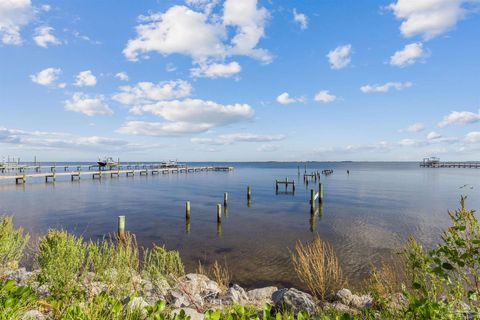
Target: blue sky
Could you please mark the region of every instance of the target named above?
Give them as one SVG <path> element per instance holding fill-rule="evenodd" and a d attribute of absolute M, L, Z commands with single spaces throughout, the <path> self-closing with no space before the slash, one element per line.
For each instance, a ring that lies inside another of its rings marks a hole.
<path fill-rule="evenodd" d="M 447 160 L 480 160 L 480 2 L 475 0 L 306 1 L 204 0 L 170 1 L 54 1 L 0 0 L 0 156 L 16 155 L 25 160 L 72 160 L 92 161 L 105 154 L 131 161 L 176 159 L 187 161 L 418 160 L 427 156 L 437 156 Z"/>

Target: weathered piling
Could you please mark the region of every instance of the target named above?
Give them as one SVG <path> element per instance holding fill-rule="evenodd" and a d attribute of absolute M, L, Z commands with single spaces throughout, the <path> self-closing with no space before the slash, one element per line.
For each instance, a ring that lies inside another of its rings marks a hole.
<path fill-rule="evenodd" d="M 323 203 L 323 184 L 321 183 L 319 183 L 319 189 L 318 193 L 319 199 L 319 203 Z"/>
<path fill-rule="evenodd" d="M 247 189 L 247 200 L 250 201 L 251 199 L 251 186 L 248 186 Z"/>
<path fill-rule="evenodd" d="M 227 207 L 228 203 L 228 193 L 226 192 L 224 192 L 224 207 Z"/>
<path fill-rule="evenodd" d="M 125 239 L 125 216 L 118 216 L 118 237 L 121 239 Z"/>
<path fill-rule="evenodd" d="M 312 189 L 310 191 L 310 200 L 311 208 L 314 209 L 315 207 L 315 191 L 316 190 Z"/>
<path fill-rule="evenodd" d="M 190 201 L 186 201 L 185 207 L 186 219 L 189 220 L 190 218 Z"/>
<path fill-rule="evenodd" d="M 222 208 L 221 204 L 217 204 L 217 223 L 221 223 L 222 213 Z"/>

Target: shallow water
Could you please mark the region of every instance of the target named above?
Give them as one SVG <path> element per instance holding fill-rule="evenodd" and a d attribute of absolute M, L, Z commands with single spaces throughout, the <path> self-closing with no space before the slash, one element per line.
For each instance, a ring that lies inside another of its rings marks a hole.
<path fill-rule="evenodd" d="M 323 239 L 332 243 L 339 256 L 345 272 L 352 283 L 361 281 L 368 272 L 370 265 L 388 257 L 412 234 L 427 245 L 435 244 L 442 230 L 449 222 L 446 210 L 457 208 L 460 195 L 468 195 L 467 206 L 473 208 L 479 208 L 480 170 L 470 169 L 431 169 L 419 168 L 417 163 L 345 163 L 308 163 L 308 171 L 334 169 L 334 174 L 321 177 L 324 188 L 324 201 L 320 215 L 311 220 L 309 200 L 310 188 L 317 186 L 314 182 L 305 187 L 302 177 L 297 176 L 297 163 L 227 163 L 236 169 L 232 172 L 206 172 L 92 180 L 85 177 L 80 181 L 58 181 L 54 184 L 41 182 L 18 185 L 3 182 L 0 186 L 0 212 L 14 216 L 14 222 L 35 236 L 53 227 L 63 228 L 86 238 L 98 239 L 116 230 L 117 215 L 126 215 L 126 229 L 135 233 L 140 245 L 165 244 L 167 248 L 179 250 L 188 270 L 194 272 L 199 260 L 207 264 L 215 260 L 226 261 L 237 283 L 249 287 L 274 284 L 282 286 L 299 285 L 289 263 L 288 248 L 292 248 L 297 240 L 308 241 L 318 232 Z M 275 194 L 275 179 L 286 179 L 297 182 L 296 194 Z M 228 214 L 223 217 L 220 231 L 216 226 L 216 203 L 223 203 L 223 192 L 229 192 Z M 190 233 L 186 233 L 185 200 L 191 201 Z M 247 206 L 246 191 L 248 185 L 252 186 L 252 202 Z"/>

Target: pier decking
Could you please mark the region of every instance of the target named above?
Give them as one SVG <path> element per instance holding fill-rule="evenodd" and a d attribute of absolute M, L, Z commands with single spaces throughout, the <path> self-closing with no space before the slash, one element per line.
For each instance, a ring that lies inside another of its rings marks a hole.
<path fill-rule="evenodd" d="M 441 161 L 437 158 L 426 158 L 420 163 L 420 167 L 431 168 L 473 168 L 477 169 L 480 168 L 480 162 L 476 161 L 453 162 L 449 162 Z"/>
<path fill-rule="evenodd" d="M 64 172 L 56 172 L 57 167 L 45 166 L 39 167 L 41 168 L 46 168 L 51 171 L 47 172 L 41 173 L 38 166 L 34 167 L 30 166 L 25 166 L 22 170 L 18 169 L 10 174 L 6 174 L 0 175 L 0 180 L 15 181 L 16 184 L 26 183 L 27 179 L 34 179 L 43 178 L 45 182 L 54 182 L 59 177 L 70 177 L 71 181 L 78 179 L 84 176 L 94 179 L 101 179 L 107 177 L 133 176 L 137 174 L 141 176 L 145 175 L 166 174 L 213 171 L 217 172 L 220 171 L 226 172 L 235 170 L 233 167 L 209 166 L 193 167 L 159 168 L 152 165 L 121 165 L 114 169 L 90 171 L 69 171 L 66 168 Z M 60 166 L 60 168 L 68 167 L 77 169 L 82 168 L 87 168 L 90 170 L 92 166 L 84 166 L 71 165 L 67 166 Z M 35 172 L 27 173 L 25 170 L 32 170 Z"/>

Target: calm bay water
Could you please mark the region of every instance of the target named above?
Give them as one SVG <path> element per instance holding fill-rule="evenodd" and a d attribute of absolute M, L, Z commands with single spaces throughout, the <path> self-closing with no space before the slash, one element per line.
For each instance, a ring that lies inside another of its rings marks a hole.
<path fill-rule="evenodd" d="M 0 212 L 13 215 L 15 224 L 23 227 L 35 237 L 51 228 L 62 228 L 89 239 L 98 239 L 116 230 L 117 215 L 126 215 L 126 229 L 135 233 L 139 244 L 150 247 L 152 243 L 165 244 L 166 248 L 179 250 L 188 270 L 194 272 L 199 260 L 208 265 L 215 260 L 226 261 L 236 282 L 248 287 L 273 284 L 282 286 L 299 285 L 289 263 L 288 248 L 292 248 L 297 240 L 308 241 L 317 233 L 324 239 L 332 243 L 339 256 L 345 272 L 354 284 L 363 279 L 370 268 L 369 263 L 387 259 L 411 234 L 428 246 L 438 241 L 442 229 L 449 225 L 447 210 L 458 208 L 460 195 L 468 195 L 467 207 L 480 209 L 480 169 L 431 169 L 419 168 L 417 163 L 308 163 L 308 170 L 334 169 L 334 174 L 321 177 L 324 187 L 324 202 L 321 215 L 311 221 L 309 200 L 310 188 L 315 187 L 315 182 L 305 186 L 302 177 L 297 176 L 297 163 L 216 163 L 236 167 L 233 172 L 209 172 L 92 180 L 85 177 L 80 181 L 58 181 L 54 184 L 41 182 L 18 185 L 3 182 L 0 186 Z M 296 194 L 275 194 L 275 179 L 286 179 L 297 182 Z M 223 203 L 223 192 L 229 192 L 228 213 L 223 219 L 219 236 L 216 221 L 216 203 Z M 187 199 L 191 202 L 190 233 L 186 232 L 184 205 Z M 247 206 L 246 187 L 252 185 L 251 207 Z M 203 163 L 193 163 L 189 166 L 204 165 Z"/>

